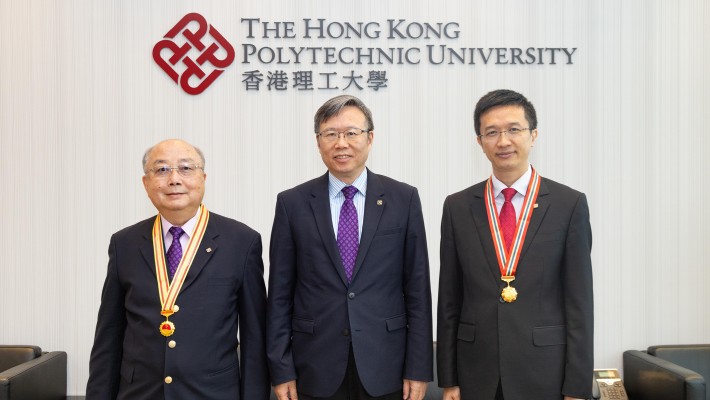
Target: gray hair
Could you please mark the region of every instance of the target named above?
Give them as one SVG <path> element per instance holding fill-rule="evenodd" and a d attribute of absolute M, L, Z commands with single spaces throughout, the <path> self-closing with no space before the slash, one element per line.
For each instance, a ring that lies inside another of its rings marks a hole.
<path fill-rule="evenodd" d="M 152 146 L 146 150 L 143 156 L 142 161 L 142 165 L 144 173 L 148 173 L 147 166 L 148 160 L 152 151 L 157 145 Z M 205 162 L 205 158 L 204 154 L 201 149 L 189 143 L 185 142 L 186 143 L 193 147 L 196 152 L 200 158 L 201 165 L 204 172 Z"/>
<path fill-rule="evenodd" d="M 321 106 L 316 113 L 314 119 L 314 132 L 319 133 L 320 125 L 332 117 L 338 115 L 345 107 L 352 106 L 357 108 L 365 115 L 368 126 L 366 129 L 370 131 L 374 130 L 374 125 L 371 112 L 363 102 L 359 98 L 349 95 L 341 95 L 330 99 Z"/>

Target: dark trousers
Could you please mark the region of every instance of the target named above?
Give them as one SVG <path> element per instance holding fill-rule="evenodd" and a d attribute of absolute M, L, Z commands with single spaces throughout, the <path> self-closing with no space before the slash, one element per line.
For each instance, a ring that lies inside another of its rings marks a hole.
<path fill-rule="evenodd" d="M 504 398 L 503 396 L 501 382 L 499 381 L 497 390 L 496 395 L 494 400 L 504 400 Z"/>
<path fill-rule="evenodd" d="M 348 363 L 344 379 L 340 386 L 335 393 L 335 394 L 329 397 L 314 397 L 298 392 L 299 400 L 401 400 L 403 396 L 403 389 L 383 396 L 375 397 L 369 395 L 364 388 L 360 380 L 355 363 L 353 351 L 351 345 L 350 349 Z"/>

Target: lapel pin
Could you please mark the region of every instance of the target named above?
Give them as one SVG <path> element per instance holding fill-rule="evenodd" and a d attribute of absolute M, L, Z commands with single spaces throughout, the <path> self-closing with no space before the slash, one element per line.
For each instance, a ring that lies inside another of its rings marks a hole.
<path fill-rule="evenodd" d="M 206 250 L 207 254 L 208 253 L 212 252 L 212 249 L 208 247 Z"/>
<path fill-rule="evenodd" d="M 535 203 L 533 207 L 536 208 L 538 208 L 538 203 Z"/>
<path fill-rule="evenodd" d="M 383 200 L 377 200 L 377 205 L 379 206 L 383 205 Z"/>

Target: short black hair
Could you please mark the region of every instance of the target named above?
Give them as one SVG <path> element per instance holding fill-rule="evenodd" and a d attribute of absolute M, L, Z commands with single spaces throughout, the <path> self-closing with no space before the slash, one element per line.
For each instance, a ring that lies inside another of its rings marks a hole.
<path fill-rule="evenodd" d="M 482 114 L 495 107 L 510 105 L 517 105 L 522 107 L 525 113 L 526 120 L 528 121 L 530 131 L 537 129 L 537 120 L 535 108 L 531 102 L 523 95 L 512 90 L 500 89 L 488 93 L 481 98 L 476 105 L 474 113 L 474 119 L 475 131 L 477 136 L 481 136 L 480 127 L 480 119 Z"/>

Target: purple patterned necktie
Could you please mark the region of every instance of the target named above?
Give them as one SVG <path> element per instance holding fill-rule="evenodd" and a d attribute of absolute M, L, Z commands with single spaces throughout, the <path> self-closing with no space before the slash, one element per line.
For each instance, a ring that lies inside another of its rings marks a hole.
<path fill-rule="evenodd" d="M 182 257 L 182 249 L 181 244 L 179 239 L 184 233 L 182 228 L 173 226 L 168 231 L 173 235 L 173 239 L 171 244 L 167 252 L 167 256 L 169 279 L 172 280 L 174 276 L 179 264 Z"/>
<path fill-rule="evenodd" d="M 337 242 L 348 283 L 351 281 L 357 255 L 358 251 L 359 241 L 358 218 L 356 209 L 353 202 L 353 199 L 358 190 L 353 186 L 345 186 L 342 190 L 345 196 L 345 200 L 341 208 L 338 226 Z"/>

